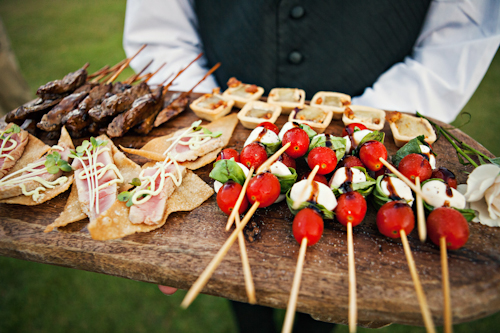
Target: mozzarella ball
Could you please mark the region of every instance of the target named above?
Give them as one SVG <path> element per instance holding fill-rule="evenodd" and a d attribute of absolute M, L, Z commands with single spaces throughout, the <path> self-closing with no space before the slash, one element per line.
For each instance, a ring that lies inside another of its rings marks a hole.
<path fill-rule="evenodd" d="M 341 167 L 336 171 L 331 179 L 329 184 L 331 188 L 339 188 L 342 184 L 348 180 L 348 176 L 347 173 L 348 171 L 346 167 Z M 351 181 L 352 183 L 356 183 L 365 182 L 366 180 L 366 176 L 363 172 L 358 169 L 354 168 L 349 168 L 352 173 L 352 177 Z"/>
<path fill-rule="evenodd" d="M 317 203 L 323 206 L 328 210 L 333 211 L 337 205 L 337 201 L 331 189 L 326 185 L 322 183 L 317 182 L 312 186 L 306 187 L 307 180 L 305 179 L 294 184 L 290 192 L 290 197 L 294 202 L 299 201 L 303 202 L 305 201 L 309 201 L 313 194 L 316 194 L 316 203 Z M 313 193 L 314 188 L 317 188 L 317 193 Z"/>
<path fill-rule="evenodd" d="M 432 180 L 425 183 L 422 187 L 422 191 L 425 197 L 425 201 L 429 204 L 437 208 L 445 206 L 446 207 L 451 207 L 461 209 L 465 208 L 466 204 L 466 199 L 461 193 L 454 189 L 448 186 L 444 182 L 437 180 Z"/>
<path fill-rule="evenodd" d="M 430 149 L 428 146 L 424 145 L 419 145 L 420 149 L 422 154 L 428 157 L 430 165 L 433 170 L 436 169 L 436 160 L 434 154 L 432 154 Z"/>
<path fill-rule="evenodd" d="M 414 199 L 412 192 L 409 186 L 399 179 L 395 177 L 384 177 L 380 183 L 381 188 L 383 193 L 387 196 L 391 196 L 393 194 L 399 197 L 407 202 L 411 206 L 412 206 Z M 389 189 L 390 184 L 395 193 L 391 193 Z"/>

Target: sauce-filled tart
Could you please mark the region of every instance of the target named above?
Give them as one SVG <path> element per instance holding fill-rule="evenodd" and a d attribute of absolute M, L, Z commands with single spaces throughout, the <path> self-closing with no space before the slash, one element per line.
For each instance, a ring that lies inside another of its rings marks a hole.
<path fill-rule="evenodd" d="M 305 91 L 301 89 L 295 88 L 273 88 L 269 93 L 267 102 L 271 104 L 281 106 L 283 114 L 289 114 L 296 108 L 302 108 L 305 104 Z"/>
<path fill-rule="evenodd" d="M 264 94 L 264 89 L 254 84 L 247 84 L 243 83 L 235 78 L 236 77 L 232 77 L 227 81 L 228 89 L 221 95 L 227 100 L 233 100 L 236 107 L 242 109 L 248 102 L 257 100 Z"/>
<path fill-rule="evenodd" d="M 259 124 L 266 121 L 267 122 L 275 123 L 275 122 L 281 113 L 281 107 L 277 105 L 272 105 L 268 103 L 260 101 L 251 101 L 246 104 L 240 111 L 238 114 L 238 118 L 242 124 L 245 128 L 252 129 L 256 128 Z"/>
<path fill-rule="evenodd" d="M 345 110 L 343 115 L 342 120 L 345 126 L 346 126 L 352 123 L 361 123 L 365 125 L 368 129 L 373 130 L 382 130 L 384 126 L 385 122 L 385 111 L 371 107 L 354 105 L 349 105 Z"/>
<path fill-rule="evenodd" d="M 234 100 L 227 100 L 219 94 L 219 88 L 213 90 L 213 94 L 205 94 L 194 101 L 190 105 L 191 110 L 200 118 L 210 121 L 213 121 L 222 117 L 226 115 L 231 111 L 234 104 Z"/>
<path fill-rule="evenodd" d="M 333 119 L 341 119 L 346 107 L 351 104 L 351 96 L 343 93 L 322 91 L 318 91 L 313 97 L 310 104 L 313 106 L 317 106 L 330 111 L 333 113 Z"/>
<path fill-rule="evenodd" d="M 330 123 L 333 116 L 333 112 L 316 106 L 305 105 L 300 108 L 295 108 L 290 114 L 288 120 L 290 122 L 296 122 L 306 124 L 314 130 L 319 133 L 323 133 Z"/>

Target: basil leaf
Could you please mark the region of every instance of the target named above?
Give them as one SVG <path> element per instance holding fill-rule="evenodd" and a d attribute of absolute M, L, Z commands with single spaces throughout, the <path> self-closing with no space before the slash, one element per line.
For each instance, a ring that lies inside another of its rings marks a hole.
<path fill-rule="evenodd" d="M 281 192 L 279 193 L 284 194 L 288 192 L 288 191 L 293 185 L 296 181 L 297 177 L 296 169 L 290 167 L 288 168 L 291 173 L 291 175 L 281 176 L 279 175 L 275 175 L 278 179 L 280 183 L 281 188 Z"/>
<path fill-rule="evenodd" d="M 209 175 L 212 179 L 217 180 L 223 184 L 227 182 L 228 180 L 232 180 L 242 185 L 244 184 L 246 178 L 244 172 L 236 162 L 232 159 L 229 160 L 225 159 L 221 159 L 215 163 L 213 168 Z"/>
<path fill-rule="evenodd" d="M 289 208 L 292 213 L 292 214 L 296 215 L 299 211 L 305 208 L 311 208 L 315 209 L 319 212 L 320 212 L 323 218 L 326 219 L 333 219 L 334 217 L 334 212 L 332 211 L 327 210 L 325 207 L 321 205 L 316 203 L 308 202 L 307 201 L 302 203 L 297 210 L 293 209 L 293 201 L 290 197 L 291 187 L 290 189 L 286 194 L 286 201 Z"/>
<path fill-rule="evenodd" d="M 384 142 L 385 134 L 384 132 L 374 131 L 370 133 L 366 135 L 365 135 L 358 145 L 353 153 L 353 155 L 358 156 L 359 154 L 359 150 L 364 143 L 370 141 L 378 141 L 382 143 L 383 144 Z"/>
<path fill-rule="evenodd" d="M 281 141 L 279 141 L 275 143 L 268 143 L 258 142 L 261 144 L 265 147 L 266 152 L 268 156 L 268 157 L 274 154 L 281 146 Z"/>
<path fill-rule="evenodd" d="M 415 138 L 410 140 L 410 141 L 400 148 L 392 158 L 392 160 L 395 166 L 398 167 L 401 160 L 406 156 L 413 153 L 420 154 L 421 152 L 420 145 L 423 145 L 425 141 L 424 142 L 425 137 L 422 135 Z"/>
<path fill-rule="evenodd" d="M 346 148 L 346 139 L 328 134 L 320 134 L 315 136 L 314 136 L 310 143 L 307 154 L 313 149 L 317 147 L 327 147 L 331 149 L 336 152 L 337 161 L 341 160 L 345 154 Z"/>
<path fill-rule="evenodd" d="M 317 135 L 317 131 L 316 133 L 311 127 L 306 124 L 299 124 L 299 128 L 300 128 L 305 131 L 308 135 L 310 139 L 310 140 L 315 136 Z"/>

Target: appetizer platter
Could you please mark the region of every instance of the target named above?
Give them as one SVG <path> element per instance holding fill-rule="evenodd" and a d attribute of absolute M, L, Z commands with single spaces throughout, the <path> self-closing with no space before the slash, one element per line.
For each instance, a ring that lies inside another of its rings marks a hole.
<path fill-rule="evenodd" d="M 116 207 L 101 214 L 83 207 L 75 211 L 75 203 L 82 190 L 75 188 L 26 209 L 22 204 L 0 203 L 0 255 L 107 274 L 189 290 L 232 233 L 226 230 L 227 215 L 220 209 L 212 189 L 215 182 L 210 176 L 215 158 L 224 146 L 240 151 L 256 139 L 249 138 L 251 130 L 238 121 L 236 108 L 212 118 L 213 122 L 199 121 L 199 111 L 194 112 L 186 105 L 205 96 L 203 94 L 164 92 L 160 100 L 154 103 L 175 114 L 167 117 L 169 121 L 150 127 L 146 134 L 133 129 L 112 137 L 101 136 L 89 141 L 84 138 L 69 137 L 64 127 L 56 126 L 61 139 L 70 139 L 69 147 L 76 147 L 73 168 L 81 171 L 74 176 L 81 182 L 91 184 L 92 168 L 95 168 L 95 189 L 99 188 L 97 167 L 85 161 L 100 157 L 100 148 L 109 150 L 118 170 L 122 171 L 121 194 L 125 193 L 125 200 L 114 200 Z M 391 323 L 424 325 L 417 289 L 409 271 L 404 247 L 408 243 L 434 325 L 442 325 L 444 304 L 440 248 L 435 246 L 445 235 L 435 238 L 436 232 L 432 228 L 432 241 L 421 242 L 417 230 L 407 232 L 403 240 L 387 237 L 378 224 L 377 209 L 369 203 L 360 223 L 324 219 L 324 230 L 315 239 L 294 225 L 295 217 L 287 206 L 288 199 L 277 203 L 250 202 L 255 208 L 245 222 L 246 255 L 251 268 L 255 299 L 249 299 L 246 274 L 242 271 L 240 252 L 236 246 L 227 247 L 225 256 L 212 271 L 210 279 L 200 289 L 202 293 L 279 308 L 287 308 L 299 257 L 304 257 L 307 245 L 307 259 L 302 261 L 300 289 L 295 293 L 297 311 L 308 313 L 318 320 L 348 324 L 352 317 L 357 315 L 357 326 L 378 327 Z M 455 251 L 449 251 L 447 267 L 453 323 L 465 322 L 500 311 L 500 229 L 469 222 L 470 236 L 465 246 Z M 178 174 L 186 183 L 178 186 L 176 177 L 171 177 L 180 190 L 169 194 L 180 208 L 171 208 L 167 205 L 166 219 L 131 227 L 122 223 L 123 216 L 150 221 L 154 217 L 141 217 L 124 203 L 130 200 L 140 201 L 156 182 L 135 184 L 132 174 L 141 174 L 141 182 L 148 180 L 148 170 Z M 435 140 L 432 145 L 437 165 L 453 171 L 459 184 L 465 183 L 473 167 L 460 164 L 455 151 L 447 140 Z M 193 138 L 209 137 L 216 146 L 209 156 L 187 156 L 179 167 L 169 155 L 170 151 L 182 152 L 174 146 L 186 136 Z M 24 149 L 51 160 L 57 165 L 64 165 L 63 144 L 52 136 L 46 135 L 33 140 L 39 146 Z M 398 150 L 389 122 L 377 118 L 388 155 L 393 156 Z M 340 120 L 330 121 L 321 130 L 325 142 L 331 143 L 330 134 L 339 137 L 346 127 Z M 453 129 L 455 136 L 485 154 L 491 156 L 483 147 L 459 130 Z M 311 152 L 307 163 L 313 171 L 308 177 L 332 171 L 320 172 Z M 288 120 L 288 114 L 277 112 L 274 121 L 279 130 Z M 297 172 L 300 176 L 309 169 L 305 161 L 297 159 Z M 27 133 L 10 130 L 22 147 Z M 154 114 L 157 120 L 164 110 L 156 105 L 146 116 Z M 299 219 L 308 220 L 311 213 L 301 207 Z M 347 199 L 338 185 L 340 206 Z M 356 315 L 352 315 L 353 293 L 357 295 L 355 301 Z M 275 136 L 284 142 L 288 139 L 280 133 Z M 65 191 L 74 180 L 67 177 Z M 355 280 L 352 284 L 352 268 L 355 264 Z M 108 134 L 113 132 L 111 122 L 107 129 Z M 8 131 L 4 122 L 2 135 Z M 236 217 L 237 226 L 244 221 Z M 61 166 L 59 171 L 64 176 L 65 169 Z M 304 103 L 302 94 L 297 103 Z"/>

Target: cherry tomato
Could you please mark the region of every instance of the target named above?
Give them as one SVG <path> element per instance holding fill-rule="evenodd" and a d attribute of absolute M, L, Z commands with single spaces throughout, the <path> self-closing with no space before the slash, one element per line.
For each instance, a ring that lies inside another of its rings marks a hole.
<path fill-rule="evenodd" d="M 312 169 L 317 165 L 319 165 L 318 174 L 325 175 L 331 173 L 335 168 L 337 164 L 337 160 L 335 152 L 331 149 L 326 147 L 314 147 L 310 152 L 307 158 L 308 165 Z"/>
<path fill-rule="evenodd" d="M 270 122 L 263 122 L 259 124 L 258 127 L 263 127 L 274 132 L 278 135 L 279 134 L 279 130 L 277 126 L 274 124 Z"/>
<path fill-rule="evenodd" d="M 354 227 L 361 223 L 365 216 L 367 209 L 367 205 L 366 201 L 362 195 L 357 192 L 354 191 L 341 194 L 337 200 L 337 205 L 335 209 L 336 216 L 338 220 L 342 225 L 346 226 L 350 222 L 352 225 Z"/>
<path fill-rule="evenodd" d="M 349 156 L 345 156 L 338 164 L 339 168 L 342 167 L 350 168 L 355 166 L 364 167 L 365 167 L 361 161 L 358 157 L 351 155 L 347 155 Z"/>
<path fill-rule="evenodd" d="M 267 154 L 264 146 L 257 142 L 253 142 L 243 148 L 240 155 L 240 162 L 249 168 L 253 166 L 255 170 L 256 169 L 267 160 Z"/>
<path fill-rule="evenodd" d="M 294 127 L 286 132 L 283 137 L 282 146 L 286 145 L 289 141 L 291 144 L 289 148 L 285 151 L 290 157 L 295 159 L 304 155 L 308 150 L 310 142 L 309 137 L 305 131 L 298 127 Z"/>
<path fill-rule="evenodd" d="M 240 158 L 238 152 L 234 149 L 230 148 L 226 148 L 221 151 L 216 160 L 227 159 L 229 159 L 234 158 L 235 162 L 240 162 Z"/>
<path fill-rule="evenodd" d="M 222 211 L 228 215 L 230 215 L 234 207 L 242 189 L 241 185 L 235 181 L 229 180 L 222 186 L 217 194 L 217 203 L 219 207 Z M 246 197 L 244 197 L 239 210 L 239 214 L 241 214 L 247 210 L 248 206 L 248 201 Z"/>
<path fill-rule="evenodd" d="M 405 176 L 413 182 L 415 182 L 416 176 L 420 177 L 420 183 L 430 178 L 432 174 L 432 169 L 428 160 L 422 155 L 413 153 L 406 156 L 401 160 L 398 166 L 398 170 Z"/>
<path fill-rule="evenodd" d="M 265 172 L 254 177 L 249 181 L 247 189 L 246 195 L 249 201 L 252 206 L 256 201 L 260 202 L 259 207 L 266 207 L 274 203 L 277 199 L 279 195 L 281 190 L 279 181 L 276 176 L 268 172 Z"/>
<path fill-rule="evenodd" d="M 445 181 L 448 185 L 449 186 L 455 189 L 457 189 L 457 181 L 455 176 L 453 172 L 444 167 L 440 167 L 432 171 L 431 179 L 432 178 L 439 178 Z"/>
<path fill-rule="evenodd" d="M 324 223 L 322 218 L 320 214 L 311 208 L 304 208 L 298 212 L 294 219 L 292 228 L 294 237 L 299 244 L 301 244 L 303 238 L 307 238 L 308 242 L 307 246 L 311 246 L 317 243 L 321 237 L 324 227 Z"/>
<path fill-rule="evenodd" d="M 285 152 L 278 157 L 278 161 L 282 162 L 284 164 L 288 167 L 295 169 L 296 169 L 296 161 L 287 154 Z"/>
<path fill-rule="evenodd" d="M 363 130 L 368 128 L 363 124 L 359 123 L 351 123 L 344 128 L 342 132 L 342 137 L 347 136 L 352 136 L 352 135 L 357 127 L 359 130 Z"/>
<path fill-rule="evenodd" d="M 392 173 L 391 171 L 384 166 L 381 169 L 375 172 L 375 179 L 382 175 L 389 174 L 387 173 Z"/>
<path fill-rule="evenodd" d="M 451 250 L 455 250 L 461 248 L 467 242 L 469 235 L 469 229 L 468 224 L 464 216 L 455 209 L 447 207 L 441 207 L 433 210 L 429 215 L 427 219 L 427 225 L 429 237 L 433 243 L 439 246 L 441 237 L 445 237 L 446 241 L 446 247 Z"/>
<path fill-rule="evenodd" d="M 385 146 L 381 142 L 377 141 L 369 141 L 364 143 L 361 147 L 359 151 L 359 157 L 361 161 L 366 167 L 368 169 L 372 171 L 376 171 L 380 170 L 383 166 L 382 162 L 379 161 L 379 158 L 386 160 L 388 155 Z"/>
<path fill-rule="evenodd" d="M 313 179 L 314 181 L 322 183 L 328 186 L 328 182 L 327 178 L 323 175 L 321 175 L 317 173 L 314 177 Z M 307 179 L 309 175 L 312 171 L 308 171 L 300 177 L 300 180 Z"/>
<path fill-rule="evenodd" d="M 404 230 L 407 235 L 413 230 L 415 221 L 413 212 L 411 208 L 408 204 L 398 201 L 391 201 L 384 204 L 378 211 L 376 219 L 377 226 L 380 232 L 384 235 L 391 238 L 400 238 L 400 230 Z"/>

